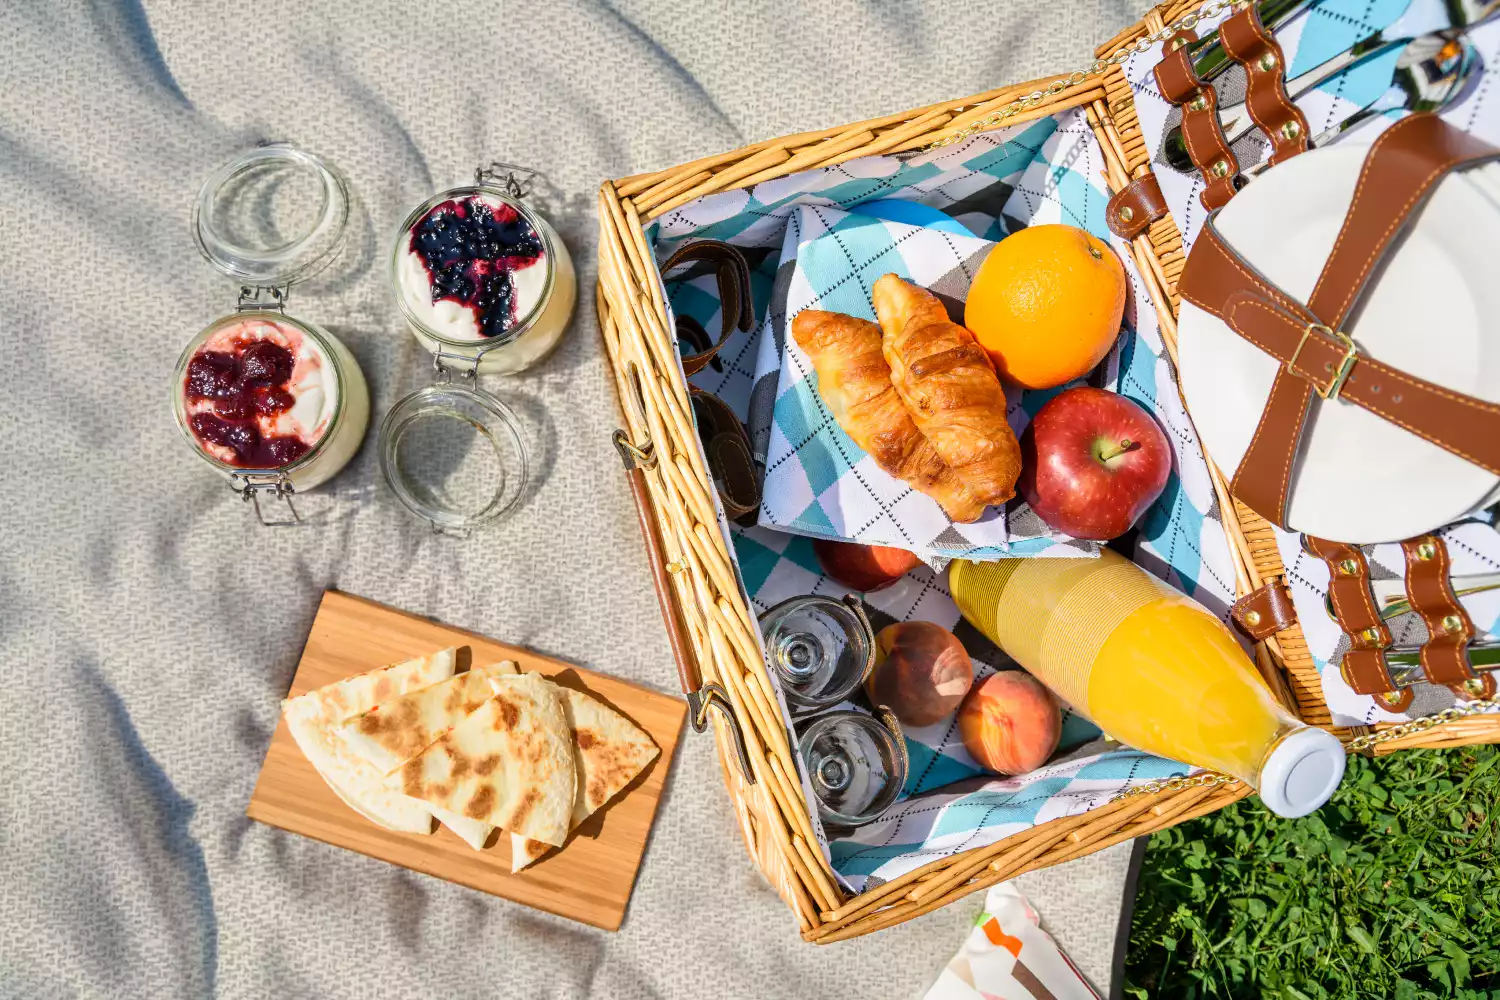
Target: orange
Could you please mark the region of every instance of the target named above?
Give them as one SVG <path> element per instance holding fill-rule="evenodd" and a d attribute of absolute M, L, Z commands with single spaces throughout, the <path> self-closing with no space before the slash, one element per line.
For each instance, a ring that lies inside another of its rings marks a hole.
<path fill-rule="evenodd" d="M 1126 277 L 1120 260 L 1107 244 L 1074 226 L 1051 224 L 1025 228 L 1003 239 L 983 262 L 970 288 L 963 321 L 991 357 L 1001 375 L 1026 388 L 1055 387 L 1086 374 L 1105 357 L 1119 334 L 1126 295 Z"/>

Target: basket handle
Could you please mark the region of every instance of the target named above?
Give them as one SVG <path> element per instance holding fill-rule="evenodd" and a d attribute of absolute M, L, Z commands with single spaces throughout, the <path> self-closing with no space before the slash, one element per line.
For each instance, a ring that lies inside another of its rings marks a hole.
<path fill-rule="evenodd" d="M 649 438 L 642 447 L 632 442 L 624 431 L 618 429 L 613 432 L 613 441 L 622 458 L 636 507 L 657 597 L 678 672 L 680 685 L 690 709 L 690 720 L 694 730 L 701 733 L 707 729 L 709 708 L 716 709 L 722 716 L 733 742 L 740 771 L 747 784 L 754 785 L 756 781 L 749 759 L 742 730 L 724 689 L 716 682 L 703 682 L 701 671 L 689 645 L 670 582 L 662 545 L 651 506 L 644 471 L 657 465 L 657 457 Z"/>

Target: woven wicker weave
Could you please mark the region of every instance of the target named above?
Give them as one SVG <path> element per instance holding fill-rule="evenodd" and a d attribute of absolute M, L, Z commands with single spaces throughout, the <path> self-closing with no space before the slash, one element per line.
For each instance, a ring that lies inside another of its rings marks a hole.
<path fill-rule="evenodd" d="M 657 460 L 645 476 L 679 610 L 704 679 L 722 684 L 742 725 L 755 784 L 742 780 L 722 719 L 713 718 L 727 783 L 751 856 L 794 911 L 805 939 L 825 944 L 891 926 L 1024 872 L 1060 863 L 1219 809 L 1250 793 L 1243 783 L 1183 780 L 1162 791 L 1123 798 L 1083 815 L 1050 821 L 985 847 L 941 859 L 851 899 L 840 890 L 816 843 L 787 735 L 756 641 L 756 617 L 745 601 L 714 513 L 713 487 L 701 452 L 656 269 L 642 224 L 695 198 L 865 156 L 921 148 L 952 136 L 1052 82 L 1044 79 L 837 128 L 782 137 L 664 170 L 604 183 L 600 192 L 601 241 L 596 306 L 629 437 L 640 446 L 650 443 Z M 1044 99 L 1005 119 L 1006 126 L 1082 107 L 1100 143 L 1112 191 L 1149 170 L 1149 155 L 1138 126 L 1131 89 L 1119 65 L 1079 82 L 1052 86 Z M 1258 648 L 1258 667 L 1280 699 L 1310 723 L 1327 727 L 1331 721 L 1301 629 L 1293 626 Z M 1181 235 L 1168 216 L 1135 241 L 1131 251 L 1159 315 L 1164 340 L 1175 362 L 1176 283 L 1185 261 Z M 1269 525 L 1230 498 L 1221 476 L 1213 471 L 1221 509 L 1239 514 L 1224 519 L 1241 594 L 1285 573 Z M 1460 719 L 1376 746 L 1378 751 L 1500 741 L 1500 717 Z M 1165 3 L 1098 50 L 1101 58 L 1120 52 L 1202 6 L 1200 1 Z"/>

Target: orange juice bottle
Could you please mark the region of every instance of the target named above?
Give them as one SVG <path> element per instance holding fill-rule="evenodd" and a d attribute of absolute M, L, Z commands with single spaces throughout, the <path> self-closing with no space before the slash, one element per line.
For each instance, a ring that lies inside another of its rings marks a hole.
<path fill-rule="evenodd" d="M 1326 802 L 1342 777 L 1346 758 L 1341 743 L 1329 733 L 1303 724 L 1282 709 L 1223 623 L 1203 607 L 1114 552 L 1106 549 L 1099 559 L 1013 559 L 982 563 L 955 561 L 950 568 L 950 591 L 964 616 L 1062 699 L 1120 742 L 1168 758 L 1234 775 L 1258 790 L 1267 807 L 1281 816 L 1305 816 Z"/>

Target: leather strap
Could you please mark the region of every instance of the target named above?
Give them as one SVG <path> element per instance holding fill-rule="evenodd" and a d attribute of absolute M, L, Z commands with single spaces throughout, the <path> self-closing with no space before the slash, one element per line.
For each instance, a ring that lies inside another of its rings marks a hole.
<path fill-rule="evenodd" d="M 1122 187 L 1108 202 L 1106 218 L 1107 225 L 1114 234 L 1125 240 L 1133 240 L 1146 232 L 1150 225 L 1167 215 L 1168 209 L 1155 175 L 1149 171 Z"/>
<path fill-rule="evenodd" d="M 761 500 L 761 483 L 747 431 L 732 409 L 720 398 L 690 384 L 689 390 L 699 437 L 708 460 L 709 469 L 727 515 L 734 520 L 740 520 L 757 511 Z"/>
<path fill-rule="evenodd" d="M 1500 476 L 1500 406 L 1421 380 L 1354 350 L 1319 328 L 1309 329 L 1309 322 L 1249 292 L 1239 292 L 1230 298 L 1224 319 L 1235 332 L 1285 365 L 1283 369 L 1308 388 L 1330 386 L 1346 363 L 1349 370 L 1337 397 L 1355 404 L 1495 474 Z M 1242 463 L 1236 481 L 1243 479 L 1247 463 Z M 1273 413 L 1269 402 L 1265 413 Z"/>
<path fill-rule="evenodd" d="M 1385 255 L 1447 171 L 1500 157 L 1500 152 L 1429 114 L 1418 114 L 1396 123 L 1377 139 L 1366 158 L 1348 215 L 1306 307 L 1293 301 L 1254 270 L 1224 243 L 1210 217 L 1190 256 L 1179 287 L 1184 298 L 1225 320 L 1233 329 L 1282 361 L 1252 441 L 1231 482 L 1231 492 L 1259 514 L 1284 527 L 1293 466 L 1314 391 L 1333 392 L 1488 469 L 1500 459 L 1500 439 L 1493 437 L 1500 408 L 1414 378 L 1355 352 L 1338 334 Z M 1339 386 L 1340 372 L 1349 377 Z"/>
<path fill-rule="evenodd" d="M 684 695 L 694 694 L 703 687 L 701 673 L 692 652 L 684 626 L 678 612 L 656 523 L 651 508 L 644 470 L 639 466 L 627 465 L 627 474 L 635 503 L 646 548 L 653 582 Z"/>
<path fill-rule="evenodd" d="M 1191 63 L 1189 43 L 1196 40 L 1196 33 L 1182 30 L 1166 42 L 1167 54 L 1154 70 L 1157 87 L 1167 100 L 1180 108 L 1182 115 L 1182 132 L 1191 161 L 1200 171 L 1207 186 L 1199 197 L 1205 208 L 1212 210 L 1222 207 L 1235 193 L 1239 165 L 1226 140 L 1219 121 L 1217 95 L 1213 87 L 1198 77 Z"/>
<path fill-rule="evenodd" d="M 1231 618 L 1243 634 L 1255 641 L 1261 641 L 1289 627 L 1296 622 L 1296 611 L 1289 591 L 1283 582 L 1276 579 L 1249 593 L 1235 602 L 1230 608 Z"/>
<path fill-rule="evenodd" d="M 1384 706 L 1396 712 L 1408 706 L 1413 696 L 1410 689 L 1399 692 L 1399 699 L 1393 695 L 1398 689 L 1388 669 L 1384 654 L 1391 644 L 1392 638 L 1389 628 L 1381 618 L 1371 592 L 1368 562 L 1359 547 L 1303 535 L 1306 549 L 1327 564 L 1329 572 L 1329 596 L 1337 623 L 1350 638 L 1351 646 L 1344 656 L 1340 668 L 1344 679 L 1356 693 L 1367 695 L 1387 695 Z"/>
<path fill-rule="evenodd" d="M 1454 593 L 1449 578 L 1451 563 L 1447 545 L 1437 535 L 1423 535 L 1402 542 L 1406 568 L 1405 581 L 1406 594 L 1412 609 L 1420 614 L 1427 628 L 1429 639 L 1420 648 L 1420 665 L 1428 682 L 1444 685 L 1463 697 L 1492 696 L 1495 682 L 1493 674 L 1485 674 L 1484 681 L 1489 694 L 1465 686 L 1477 676 L 1468 660 L 1467 648 L 1476 628 Z"/>
<path fill-rule="evenodd" d="M 1256 5 L 1251 4 L 1225 21 L 1220 28 L 1220 38 L 1225 52 L 1245 69 L 1247 80 L 1246 104 L 1251 118 L 1272 143 L 1273 150 L 1269 162 L 1273 165 L 1308 149 L 1308 128 L 1305 116 L 1289 98 L 1285 86 L 1285 65 L 1283 53 L 1278 43 L 1262 22 Z"/>
<path fill-rule="evenodd" d="M 721 324 L 717 340 L 712 340 L 701 324 L 687 316 L 676 316 L 676 331 L 679 341 L 687 343 L 694 351 L 684 356 L 682 362 L 685 374 L 691 376 L 709 364 L 734 330 L 749 331 L 754 323 L 754 310 L 751 292 L 749 264 L 742 252 L 731 244 L 716 240 L 698 240 L 684 245 L 675 251 L 660 268 L 663 279 L 671 271 L 686 264 L 706 263 L 713 267 L 718 284 Z"/>

